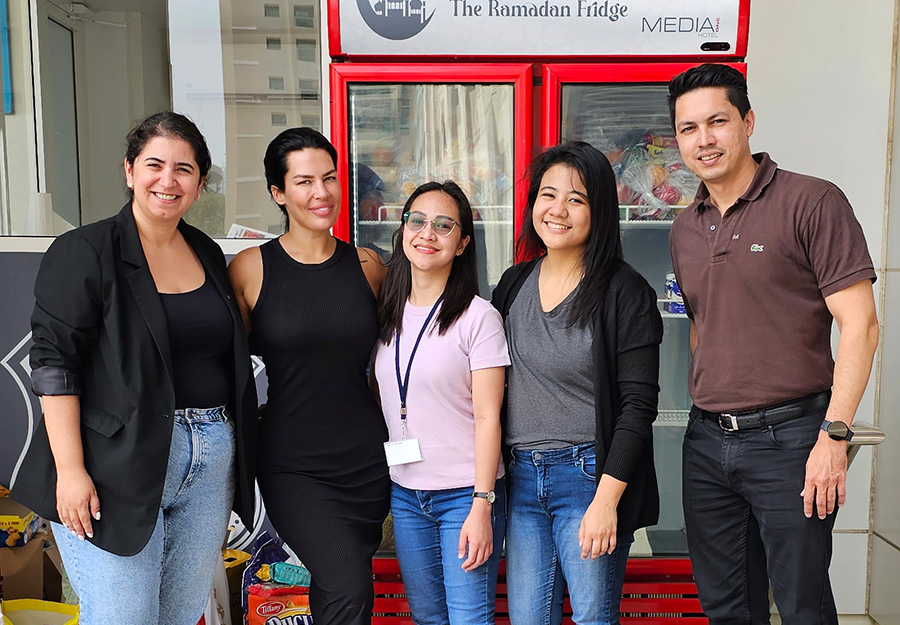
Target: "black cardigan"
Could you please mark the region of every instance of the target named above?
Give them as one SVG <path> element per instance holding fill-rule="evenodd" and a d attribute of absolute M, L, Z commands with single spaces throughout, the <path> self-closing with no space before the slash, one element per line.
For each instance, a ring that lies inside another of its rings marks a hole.
<path fill-rule="evenodd" d="M 662 340 L 662 322 L 656 302 L 657 295 L 644 278 L 629 265 L 623 262 L 612 276 L 593 324 L 594 401 L 596 420 L 596 443 L 597 465 L 604 468 L 596 473 L 598 481 L 603 473 L 625 482 L 627 486 L 617 508 L 619 534 L 628 534 L 639 528 L 657 524 L 659 514 L 659 497 L 653 457 L 653 423 L 657 416 L 659 361 L 659 346 Z M 492 303 L 505 319 L 522 285 L 537 265 L 536 259 L 512 267 L 504 273 L 493 294 Z M 505 432 L 506 425 L 506 400 L 500 419 Z"/>
<path fill-rule="evenodd" d="M 166 473 L 176 405 L 166 316 L 142 248 L 130 203 L 115 216 L 60 235 L 45 253 L 36 282 L 30 359 L 33 391 L 39 395 L 79 395 L 81 431 L 85 466 L 97 489 L 103 518 L 93 522 L 94 536 L 90 541 L 106 551 L 127 557 L 140 551 L 149 539 L 157 519 Z M 233 325 L 233 366 L 234 394 L 230 402 L 236 429 L 235 496 L 234 507 L 248 528 L 254 520 L 257 399 L 246 334 L 226 270 L 225 258 L 219 246 L 202 232 L 182 221 L 177 227 L 198 257 L 230 311 Z M 59 521 L 56 506 L 56 472 L 43 418 L 39 421 L 11 494 L 18 500 L 51 521 Z"/>

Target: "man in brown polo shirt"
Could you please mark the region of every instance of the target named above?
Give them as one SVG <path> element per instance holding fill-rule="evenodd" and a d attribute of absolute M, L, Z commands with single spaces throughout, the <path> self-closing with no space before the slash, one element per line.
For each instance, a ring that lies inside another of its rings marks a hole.
<path fill-rule="evenodd" d="M 691 322 L 691 410 L 683 448 L 684 509 L 689 549 L 702 605 L 711 623 L 769 623 L 768 588 L 771 580 L 775 601 L 785 624 L 838 624 L 828 573 L 832 548 L 831 532 L 838 507 L 844 503 L 848 431 L 868 379 L 879 334 L 871 285 L 876 277 L 863 234 L 843 193 L 830 182 L 782 170 L 765 153 L 751 154 L 749 143 L 755 121 L 743 75 L 731 67 L 707 64 L 682 73 L 669 83 L 669 110 L 684 163 L 702 180 L 694 202 L 674 221 L 670 240 L 673 265 Z M 836 359 L 832 360 L 830 337 L 833 319 L 841 330 Z"/>

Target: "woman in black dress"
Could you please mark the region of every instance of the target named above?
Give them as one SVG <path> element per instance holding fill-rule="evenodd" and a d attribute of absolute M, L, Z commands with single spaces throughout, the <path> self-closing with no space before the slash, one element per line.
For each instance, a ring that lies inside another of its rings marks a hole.
<path fill-rule="evenodd" d="M 335 148 L 319 133 L 306 127 L 286 130 L 270 143 L 264 161 L 267 181 L 272 198 L 286 216 L 286 233 L 277 239 L 239 253 L 229 267 L 239 306 L 251 331 L 251 350 L 265 360 L 269 382 L 267 406 L 260 422 L 258 480 L 268 514 L 277 532 L 311 571 L 310 606 L 317 625 L 370 623 L 373 601 L 371 559 L 380 544 L 382 523 L 389 509 L 390 484 L 383 446 L 386 436 L 385 422 L 367 383 L 366 370 L 378 336 L 376 298 L 385 270 L 375 252 L 339 241 L 330 234 L 341 204 L 341 188 L 337 177 Z"/>

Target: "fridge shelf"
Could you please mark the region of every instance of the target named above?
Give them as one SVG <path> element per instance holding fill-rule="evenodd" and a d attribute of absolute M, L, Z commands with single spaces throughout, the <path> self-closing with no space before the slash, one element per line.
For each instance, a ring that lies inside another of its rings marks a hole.
<path fill-rule="evenodd" d="M 629 227 L 656 228 L 670 228 L 675 218 L 687 206 L 683 205 L 666 205 L 666 211 L 669 216 L 658 218 L 641 219 L 633 217 L 634 211 L 645 210 L 649 207 L 643 205 L 625 204 L 620 204 L 620 225 Z"/>
<path fill-rule="evenodd" d="M 388 226 L 397 227 L 401 224 L 400 220 L 363 220 L 356 222 L 361 226 Z M 482 225 L 499 226 L 512 227 L 513 223 L 512 220 L 477 220 L 473 222 L 477 225 L 484 224 Z"/>
<path fill-rule="evenodd" d="M 685 425 L 688 421 L 690 409 L 660 409 L 656 420 L 653 426 L 668 427 L 677 427 Z"/>
<path fill-rule="evenodd" d="M 620 227 L 655 228 L 670 228 L 674 220 L 634 220 L 626 219 L 624 220 L 620 220 Z"/>
<path fill-rule="evenodd" d="M 658 298 L 657 303 L 660 308 L 660 315 L 664 318 L 684 319 L 688 319 L 687 313 L 673 313 L 665 310 L 664 307 L 665 303 L 672 303 L 683 304 L 683 299 L 679 297 L 674 297 L 672 298 Z"/>

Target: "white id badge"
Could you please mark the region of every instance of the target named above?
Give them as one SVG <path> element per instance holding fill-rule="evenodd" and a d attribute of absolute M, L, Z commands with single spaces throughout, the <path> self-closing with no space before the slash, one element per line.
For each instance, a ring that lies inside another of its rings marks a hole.
<path fill-rule="evenodd" d="M 398 441 L 390 441 L 384 443 L 385 452 L 388 466 L 392 466 L 405 464 L 422 461 L 423 457 L 417 437 Z"/>

